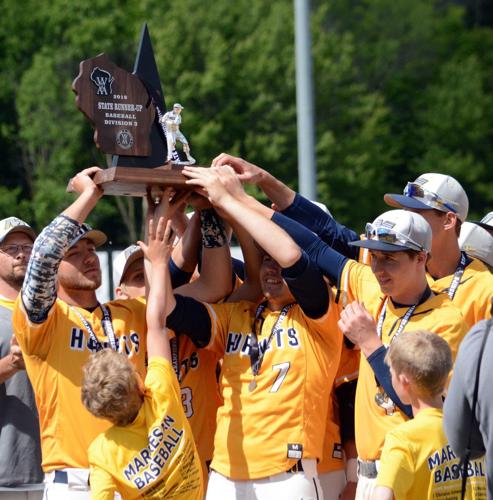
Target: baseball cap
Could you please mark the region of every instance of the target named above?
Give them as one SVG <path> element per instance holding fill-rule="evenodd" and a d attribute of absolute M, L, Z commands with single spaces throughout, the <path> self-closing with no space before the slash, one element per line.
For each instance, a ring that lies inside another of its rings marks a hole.
<path fill-rule="evenodd" d="M 177 108 L 184 109 L 184 107 L 179 103 L 174 103 L 173 108 Z"/>
<path fill-rule="evenodd" d="M 458 218 L 463 222 L 467 219 L 469 204 L 467 195 L 459 182 L 452 177 L 447 175 L 436 173 L 427 173 L 420 176 L 413 182 L 408 182 L 402 195 L 389 193 L 384 195 L 384 199 L 387 204 L 394 207 L 413 209 L 435 209 L 444 212 L 451 211 L 457 214 Z"/>
<path fill-rule="evenodd" d="M 117 255 L 113 262 L 113 282 L 114 286 L 119 286 L 124 275 L 130 265 L 134 262 L 140 258 L 143 258 L 143 253 L 140 247 L 136 244 L 132 244 Z"/>
<path fill-rule="evenodd" d="M 474 223 L 468 222 L 464 222 L 461 226 L 460 236 L 458 240 L 460 248 L 470 256 L 474 257 L 492 266 L 493 266 L 493 237 L 486 230 Z"/>
<path fill-rule="evenodd" d="M 105 233 L 99 230 L 93 229 L 89 224 L 84 223 L 80 227 L 79 233 L 70 244 L 70 247 L 74 246 L 76 243 L 82 239 L 90 239 L 94 244 L 96 248 L 102 245 L 107 241 L 107 237 Z"/>
<path fill-rule="evenodd" d="M 4 219 L 0 220 L 0 243 L 4 240 L 7 235 L 13 232 L 22 232 L 26 234 L 31 237 L 34 241 L 36 238 L 36 234 L 34 231 L 27 223 L 16 217 L 9 217 Z"/>
<path fill-rule="evenodd" d="M 373 222 L 366 225 L 366 239 L 356 241 L 348 244 L 354 246 L 389 252 L 395 251 L 412 250 L 430 252 L 432 239 L 432 231 L 430 226 L 426 220 L 420 215 L 416 213 L 403 210 L 392 210 L 384 213 L 377 217 Z"/>
<path fill-rule="evenodd" d="M 493 211 L 488 213 L 479 221 L 473 221 L 471 222 L 483 228 L 489 230 L 493 230 Z"/>

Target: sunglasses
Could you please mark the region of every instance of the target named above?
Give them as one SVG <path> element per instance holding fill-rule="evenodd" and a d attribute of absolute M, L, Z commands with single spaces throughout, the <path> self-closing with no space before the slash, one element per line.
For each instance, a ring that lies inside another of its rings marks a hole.
<path fill-rule="evenodd" d="M 367 223 L 365 227 L 365 234 L 367 239 L 372 240 L 376 240 L 408 248 L 411 244 L 415 250 L 422 251 L 426 251 L 423 247 L 415 241 L 404 234 L 382 226 L 377 226 L 370 223 Z"/>
<path fill-rule="evenodd" d="M 431 207 L 440 211 L 451 211 L 457 214 L 457 208 L 452 206 L 453 202 L 446 201 L 437 194 L 426 190 L 420 185 L 416 183 L 412 183 L 408 182 L 404 190 L 403 194 L 408 197 L 419 198 L 427 205 Z"/>

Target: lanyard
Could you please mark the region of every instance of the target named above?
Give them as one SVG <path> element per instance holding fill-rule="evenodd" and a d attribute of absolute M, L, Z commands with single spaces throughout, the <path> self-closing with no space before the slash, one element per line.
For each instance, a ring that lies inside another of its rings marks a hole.
<path fill-rule="evenodd" d="M 117 351 L 117 346 L 116 339 L 112 323 L 111 315 L 108 308 L 102 304 L 98 304 L 102 312 L 102 316 L 103 316 L 101 321 L 103 330 L 108 340 L 112 350 Z M 103 350 L 103 346 L 98 339 L 91 325 L 81 313 L 76 309 L 72 306 L 68 306 L 78 317 L 83 324 L 85 328 L 88 333 L 91 340 L 97 351 Z"/>
<path fill-rule="evenodd" d="M 454 297 L 460 283 L 460 281 L 465 270 L 466 264 L 466 256 L 465 252 L 461 252 L 461 258 L 459 263 L 454 274 L 451 284 L 449 288 L 448 295 L 452 301 Z"/>
<path fill-rule="evenodd" d="M 417 303 L 410 306 L 402 318 L 398 328 L 396 332 L 391 340 L 391 342 L 399 336 L 402 332 L 406 326 L 414 312 L 417 306 L 426 300 L 431 292 L 428 286 Z M 389 298 L 387 295 L 378 320 L 377 327 L 377 332 L 380 339 L 382 339 L 382 329 L 386 314 L 386 309 Z"/>
<path fill-rule="evenodd" d="M 171 356 L 172 365 L 177 377 L 179 382 L 181 382 L 181 376 L 179 364 L 179 350 L 178 337 L 176 334 L 175 337 L 174 337 L 169 340 L 170 344 Z"/>
<path fill-rule="evenodd" d="M 265 309 L 266 305 L 266 301 L 258 306 L 255 315 L 254 326 L 252 334 L 253 340 L 250 352 L 250 358 L 252 370 L 254 377 L 257 376 L 260 370 L 265 353 L 269 347 L 274 336 L 280 328 L 280 326 L 288 312 L 295 303 L 288 304 L 282 308 L 278 318 L 273 326 L 270 334 L 265 345 L 265 348 L 261 352 L 255 326 L 258 320 Z M 262 330 L 263 322 L 262 320 L 259 334 Z"/>

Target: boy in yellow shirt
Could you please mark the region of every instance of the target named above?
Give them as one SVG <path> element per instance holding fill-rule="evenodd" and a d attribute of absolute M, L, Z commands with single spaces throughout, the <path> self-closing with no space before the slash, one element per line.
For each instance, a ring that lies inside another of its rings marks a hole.
<path fill-rule="evenodd" d="M 88 451 L 90 470 L 91 498 L 95 500 L 113 500 L 116 490 L 126 499 L 146 498 L 151 499 L 202 499 L 203 492 L 201 468 L 192 433 L 183 410 L 179 385 L 172 366 L 169 341 L 165 326 L 166 313 L 165 308 L 167 294 L 172 293 L 168 272 L 168 262 L 172 246 L 170 242 L 170 225 L 166 218 L 168 199 L 163 199 L 158 206 L 149 208 L 149 245 L 139 242 L 146 258 L 150 261 L 152 268 L 150 290 L 147 305 L 147 351 L 149 360 L 147 374 L 144 385 L 135 369 L 123 355 L 105 348 L 93 355 L 85 366 L 81 393 L 83 404 L 94 416 L 110 420 L 114 425 L 95 439 Z"/>
<path fill-rule="evenodd" d="M 462 478 L 459 460 L 451 449 L 443 429 L 442 395 L 452 366 L 451 350 L 446 341 L 436 334 L 425 331 L 402 333 L 391 345 L 385 359 L 390 368 L 393 386 L 401 401 L 412 406 L 414 419 L 401 424 L 387 433 L 381 459 L 373 500 L 428 499 L 460 499 Z M 483 458 L 471 462 L 469 467 L 466 494 L 467 499 L 486 498 L 486 469 Z"/>

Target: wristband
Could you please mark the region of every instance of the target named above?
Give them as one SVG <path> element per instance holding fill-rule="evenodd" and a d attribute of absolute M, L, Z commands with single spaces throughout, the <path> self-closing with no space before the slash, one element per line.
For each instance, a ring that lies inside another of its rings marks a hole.
<path fill-rule="evenodd" d="M 200 211 L 202 242 L 203 247 L 208 248 L 215 248 L 224 246 L 228 243 L 225 230 L 222 221 L 213 209 L 206 209 Z"/>
<path fill-rule="evenodd" d="M 356 483 L 358 482 L 357 467 L 357 459 L 355 458 L 351 458 L 346 461 L 346 478 L 347 482 L 351 482 Z"/>

